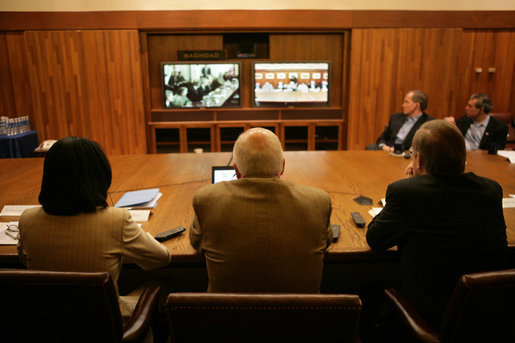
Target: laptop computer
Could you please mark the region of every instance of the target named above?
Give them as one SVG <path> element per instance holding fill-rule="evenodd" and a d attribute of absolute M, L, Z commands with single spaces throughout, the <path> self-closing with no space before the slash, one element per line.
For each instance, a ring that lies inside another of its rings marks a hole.
<path fill-rule="evenodd" d="M 231 166 L 212 166 L 212 184 L 223 181 L 227 181 L 236 180 L 237 178 L 236 173 L 233 167 Z"/>

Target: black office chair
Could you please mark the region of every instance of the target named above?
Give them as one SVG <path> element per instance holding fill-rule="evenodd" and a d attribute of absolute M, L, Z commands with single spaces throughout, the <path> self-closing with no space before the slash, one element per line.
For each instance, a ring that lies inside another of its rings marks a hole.
<path fill-rule="evenodd" d="M 491 113 L 492 116 L 500 120 L 505 122 L 508 126 L 508 132 L 507 141 L 505 149 L 507 150 L 511 150 L 515 149 L 515 115 L 511 113 L 507 112 L 508 113 Z"/>
<path fill-rule="evenodd" d="M 358 328 L 361 306 L 361 301 L 357 295 L 288 294 L 242 294 L 220 293 L 172 293 L 168 295 L 167 304 L 170 325 L 171 341 L 176 343 L 193 342 L 318 342 L 358 342 Z"/>
<path fill-rule="evenodd" d="M 387 297 L 393 305 L 409 335 L 414 338 L 413 341 L 426 342 L 515 342 L 515 269 L 501 271 L 487 272 L 463 275 L 459 280 L 445 310 L 439 333 L 432 329 L 417 312 L 415 308 L 396 290 L 386 290 Z"/>
<path fill-rule="evenodd" d="M 144 339 L 149 329 L 152 316 L 161 292 L 161 286 L 151 286 L 145 289 L 139 300 L 134 313 L 127 323 L 123 326 L 117 296 L 111 276 L 107 272 L 91 273 L 37 271 L 31 270 L 0 270 L 0 336 L 2 341 L 9 342 L 139 342 Z"/>

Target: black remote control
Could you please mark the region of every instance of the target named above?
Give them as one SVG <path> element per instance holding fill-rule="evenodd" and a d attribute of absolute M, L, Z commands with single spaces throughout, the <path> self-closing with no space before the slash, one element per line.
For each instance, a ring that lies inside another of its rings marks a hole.
<path fill-rule="evenodd" d="M 332 224 L 331 227 L 333 234 L 333 242 L 337 242 L 338 239 L 340 234 L 340 225 L 334 224 Z"/>
<path fill-rule="evenodd" d="M 157 241 L 162 242 L 172 238 L 180 234 L 186 230 L 184 227 L 180 226 L 177 227 L 158 234 L 154 237 Z"/>
<path fill-rule="evenodd" d="M 362 228 L 364 228 L 366 224 L 365 220 L 363 218 L 359 212 L 352 212 L 351 215 L 353 220 L 357 227 Z"/>

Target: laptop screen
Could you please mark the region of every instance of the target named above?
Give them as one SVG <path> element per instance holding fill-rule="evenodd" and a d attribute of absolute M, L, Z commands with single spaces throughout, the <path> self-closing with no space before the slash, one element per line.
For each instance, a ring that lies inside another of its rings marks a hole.
<path fill-rule="evenodd" d="M 218 182 L 235 180 L 237 179 L 235 169 L 231 166 L 213 166 L 212 169 L 212 182 L 213 184 Z"/>

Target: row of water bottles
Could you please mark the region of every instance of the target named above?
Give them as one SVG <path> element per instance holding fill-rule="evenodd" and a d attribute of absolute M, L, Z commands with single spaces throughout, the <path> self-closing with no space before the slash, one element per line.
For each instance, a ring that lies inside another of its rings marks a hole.
<path fill-rule="evenodd" d="M 0 135 L 5 135 L 12 136 L 18 134 L 24 133 L 30 131 L 30 121 L 28 116 L 24 116 L 12 118 L 6 116 L 2 116 L 0 119 Z"/>

